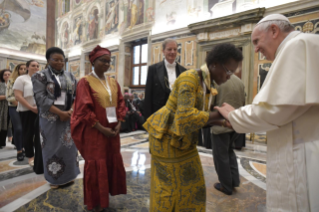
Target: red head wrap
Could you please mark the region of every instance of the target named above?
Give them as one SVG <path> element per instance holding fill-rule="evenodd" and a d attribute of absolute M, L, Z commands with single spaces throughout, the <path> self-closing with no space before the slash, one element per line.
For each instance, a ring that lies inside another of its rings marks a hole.
<path fill-rule="evenodd" d="M 111 57 L 111 53 L 107 48 L 103 48 L 98 45 L 90 52 L 89 57 L 89 59 L 92 65 L 93 65 L 93 63 L 97 58 L 102 56 L 105 55 L 110 55 Z"/>

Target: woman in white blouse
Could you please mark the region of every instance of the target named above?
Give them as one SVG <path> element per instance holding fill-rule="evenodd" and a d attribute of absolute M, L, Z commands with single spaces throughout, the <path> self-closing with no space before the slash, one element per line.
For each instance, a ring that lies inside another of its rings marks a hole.
<path fill-rule="evenodd" d="M 26 63 L 26 67 L 28 72 L 28 74 L 20 76 L 16 79 L 13 88 L 16 100 L 18 101 L 18 105 L 17 110 L 19 113 L 21 119 L 23 132 L 25 155 L 29 160 L 29 165 L 34 166 L 34 156 L 36 155 L 36 162 L 40 159 L 42 164 L 42 158 L 41 149 L 37 152 L 37 147 L 34 155 L 34 148 L 37 143 L 40 143 L 39 139 L 39 125 L 37 117 L 38 111 L 34 98 L 33 87 L 31 79 L 32 75 L 39 71 L 39 64 L 36 60 L 31 60 Z M 37 172 L 34 167 L 35 173 L 41 173 L 41 170 Z M 37 154 L 41 154 L 41 158 L 37 156 Z M 42 172 L 43 174 L 43 167 Z"/>

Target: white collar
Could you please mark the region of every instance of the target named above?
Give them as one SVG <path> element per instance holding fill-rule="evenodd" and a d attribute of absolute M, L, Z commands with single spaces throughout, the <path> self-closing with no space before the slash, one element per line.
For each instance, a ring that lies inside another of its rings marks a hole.
<path fill-rule="evenodd" d="M 290 32 L 280 44 L 278 47 L 276 51 L 275 56 L 277 56 L 277 55 L 280 50 L 285 44 L 286 42 L 290 40 L 290 36 L 291 38 L 292 36 L 300 33 L 302 32 L 297 31 L 294 31 Z"/>
<path fill-rule="evenodd" d="M 170 63 L 165 59 L 164 60 L 166 68 L 168 66 L 174 66 L 175 67 L 176 66 L 176 62 L 174 61 L 172 64 Z"/>

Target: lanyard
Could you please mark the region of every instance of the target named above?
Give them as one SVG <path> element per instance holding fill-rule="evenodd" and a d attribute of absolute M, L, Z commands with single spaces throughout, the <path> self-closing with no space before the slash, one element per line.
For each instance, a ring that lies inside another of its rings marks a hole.
<path fill-rule="evenodd" d="M 98 79 L 99 79 L 100 82 L 109 94 L 110 103 L 112 104 L 112 95 L 111 90 L 108 83 L 107 78 L 107 76 L 105 80 L 106 82 L 106 86 L 104 85 L 102 81 L 97 75 L 94 70 L 93 72 L 92 70 L 93 75 Z"/>
<path fill-rule="evenodd" d="M 206 89 L 206 85 L 203 81 L 203 111 L 205 111 L 206 101 L 206 96 L 205 98 L 207 87 Z M 212 98 L 213 96 L 211 92 L 210 93 L 208 107 L 208 112 L 210 109 L 212 101 Z"/>
<path fill-rule="evenodd" d="M 203 111 L 205 111 L 206 101 L 206 93 L 207 87 L 206 89 L 206 85 L 203 81 Z M 212 98 L 213 96 L 211 92 L 210 93 L 208 107 L 208 112 L 210 109 L 212 101 Z M 202 143 L 205 147 L 205 139 L 203 129 L 201 129 L 202 141 Z"/>

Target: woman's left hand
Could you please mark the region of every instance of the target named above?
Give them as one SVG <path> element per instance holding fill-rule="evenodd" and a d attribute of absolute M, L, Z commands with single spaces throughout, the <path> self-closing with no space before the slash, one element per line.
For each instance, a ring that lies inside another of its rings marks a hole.
<path fill-rule="evenodd" d="M 121 127 L 121 122 L 118 122 L 118 123 L 114 129 L 114 130 L 117 136 L 118 133 L 119 134 Z"/>

